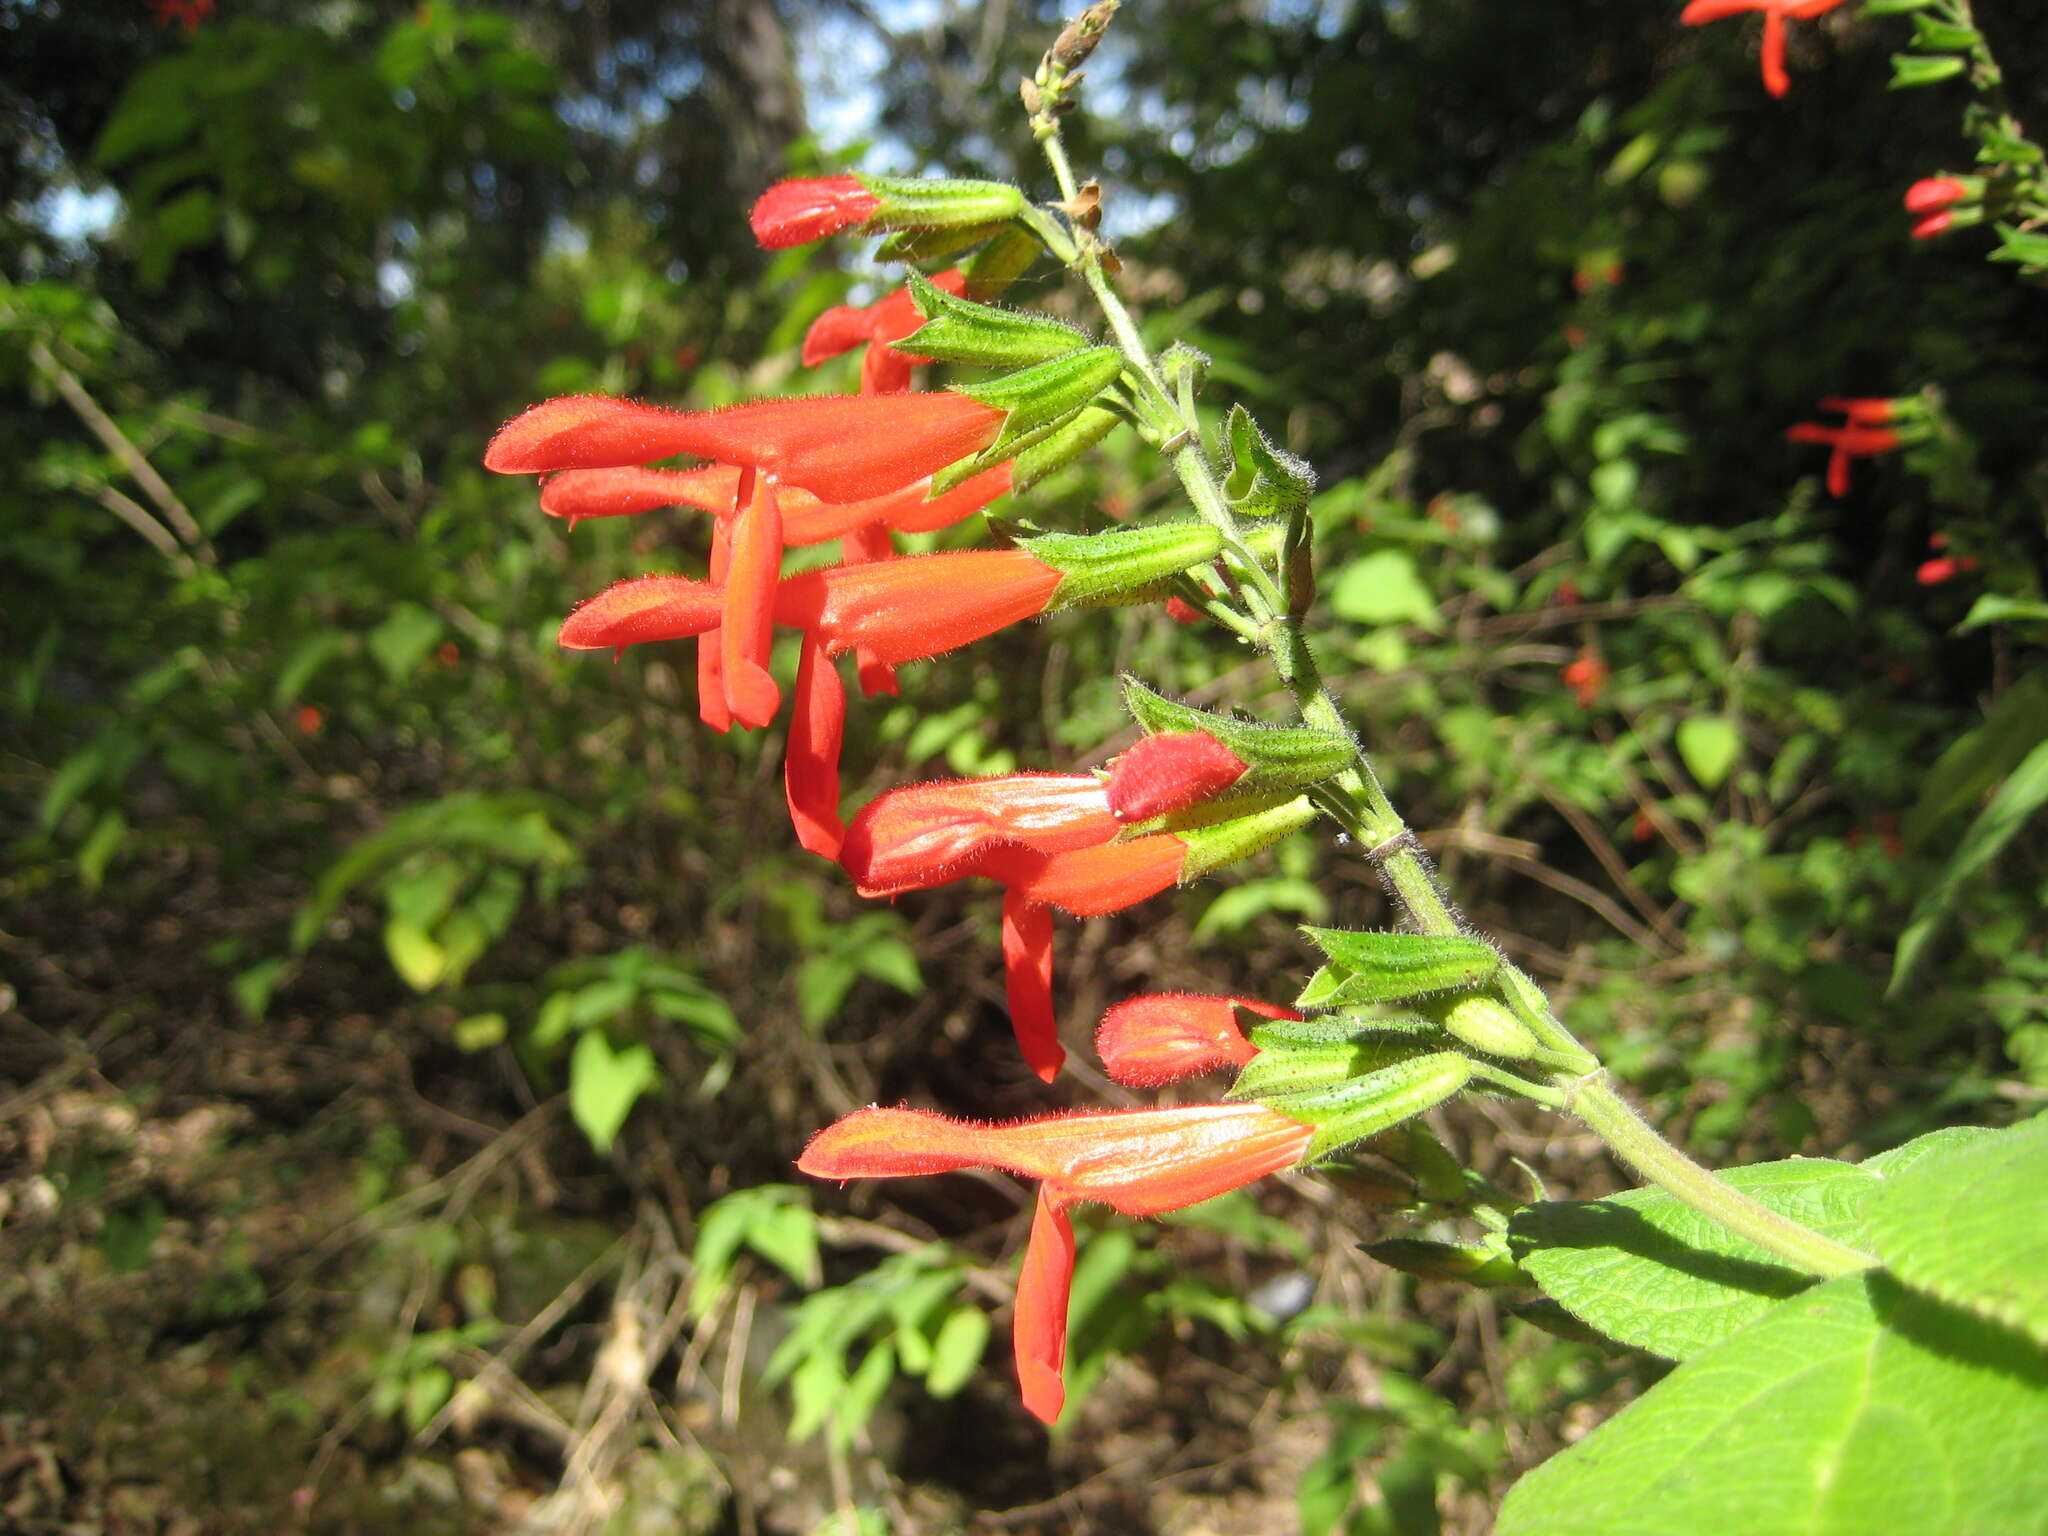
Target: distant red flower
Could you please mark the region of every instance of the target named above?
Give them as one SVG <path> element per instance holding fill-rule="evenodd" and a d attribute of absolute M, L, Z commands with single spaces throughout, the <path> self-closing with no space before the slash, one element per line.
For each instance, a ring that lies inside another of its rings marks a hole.
<path fill-rule="evenodd" d="M 178 22 L 188 35 L 194 33 L 202 23 L 214 14 L 216 0 L 149 0 L 156 24 L 163 27 Z"/>
<path fill-rule="evenodd" d="M 880 208 L 880 201 L 853 176 L 785 180 L 771 187 L 755 202 L 749 219 L 758 244 L 767 249 L 782 249 L 809 243 L 864 223 Z"/>
<path fill-rule="evenodd" d="M 1838 498 L 1847 494 L 1850 483 L 1850 463 L 1853 458 L 1878 455 L 1898 448 L 1903 440 L 1890 428 L 1860 426 L 1853 422 L 1840 427 L 1814 423 L 1798 423 L 1787 429 L 1786 438 L 1789 442 L 1827 445 L 1832 449 L 1826 472 L 1826 484 L 1830 493 Z"/>
<path fill-rule="evenodd" d="M 1178 596 L 1169 596 L 1164 606 L 1166 614 L 1177 624 L 1192 625 L 1203 621 L 1204 616 Z"/>
<path fill-rule="evenodd" d="M 1916 580 L 1923 586 L 1943 584 L 1962 574 L 1975 570 L 1979 563 L 1971 556 L 1950 557 L 1943 556 L 1925 562 L 1916 569 Z"/>
<path fill-rule="evenodd" d="M 1067 1115 L 1011 1124 L 972 1123 L 908 1108 L 862 1108 L 817 1134 L 797 1162 L 804 1173 L 827 1179 L 916 1176 L 984 1166 L 1000 1167 L 1040 1182 L 1033 1224 L 1017 1286 L 1012 1342 L 1024 1406 L 1049 1424 L 1063 1409 L 1067 1310 L 1076 1250 L 1068 1207 L 1093 1200 L 1132 1216 L 1154 1215 L 1202 1202 L 1298 1163 L 1314 1133 L 1313 1128 L 1256 1103 Z"/>
<path fill-rule="evenodd" d="M 302 735 L 313 736 L 318 735 L 324 727 L 325 713 L 318 707 L 310 704 L 301 706 L 295 713 L 295 724 Z"/>
<path fill-rule="evenodd" d="M 1563 682 L 1570 688 L 1581 707 L 1590 708 L 1598 699 L 1610 675 L 1609 669 L 1600 653 L 1591 645 L 1582 648 L 1576 658 L 1562 669 L 1560 675 Z"/>
<path fill-rule="evenodd" d="M 1299 1019 L 1303 1016 L 1292 1009 L 1248 997 L 1186 993 L 1156 993 L 1131 997 L 1111 1007 L 1103 1016 L 1096 1038 L 1097 1052 L 1110 1078 L 1129 1087 L 1155 1087 L 1225 1066 L 1242 1067 L 1257 1054 L 1257 1048 L 1240 1032 L 1235 1011 L 1240 1008 L 1266 1019 Z"/>
<path fill-rule="evenodd" d="M 1206 731 L 1158 733 L 1144 737 L 1112 762 L 1106 786 L 1110 804 L 1119 821 L 1142 821 L 1201 803 L 1224 792 L 1241 779 L 1250 767 Z"/>
<path fill-rule="evenodd" d="M 1830 397 L 1822 397 L 1819 403 L 1821 409 L 1843 415 L 1852 424 L 1862 426 L 1881 426 L 1893 419 L 1897 413 L 1899 403 L 1891 397 Z"/>
<path fill-rule="evenodd" d="M 1906 211 L 1916 214 L 1926 214 L 1948 208 L 1973 195 L 1971 188 L 1955 177 L 1942 176 L 1921 179 L 1913 183 L 1904 194 L 1903 205 Z"/>
<path fill-rule="evenodd" d="M 1845 0 L 1692 0 L 1681 13 L 1679 20 L 1682 25 L 1700 25 L 1749 12 L 1761 11 L 1765 19 L 1761 53 L 1762 77 L 1767 91 L 1774 97 L 1784 97 L 1791 85 L 1785 66 L 1785 24 L 1788 19 L 1812 19 L 1839 7 Z"/>

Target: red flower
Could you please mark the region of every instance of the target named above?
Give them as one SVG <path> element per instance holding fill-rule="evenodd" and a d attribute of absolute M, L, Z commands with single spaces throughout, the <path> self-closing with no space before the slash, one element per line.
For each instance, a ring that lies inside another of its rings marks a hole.
<path fill-rule="evenodd" d="M 1768 92 L 1775 97 L 1783 97 L 1789 89 L 1790 81 L 1785 69 L 1785 24 L 1788 19 L 1813 19 L 1839 6 L 1845 0 L 1691 0 L 1678 18 L 1683 25 L 1699 25 L 1753 11 L 1764 12 L 1764 28 L 1761 55 L 1763 81 Z"/>
<path fill-rule="evenodd" d="M 1032 1230 L 1020 1274 L 1013 1323 L 1014 1350 L 1024 1406 L 1045 1423 L 1057 1418 L 1064 1403 L 1063 1371 L 1068 1300 L 1076 1248 L 1067 1208 L 1092 1200 L 1131 1216 L 1153 1215 L 1199 1203 L 1296 1164 L 1313 1136 L 1312 1128 L 1258 1104 L 1227 1104 L 1160 1110 L 1077 1114 L 1006 1125 L 966 1122 L 907 1108 L 870 1108 L 857 1111 L 815 1135 L 797 1164 L 802 1171 L 819 1178 L 902 1177 L 993 1165 L 1040 1181 Z"/>
<path fill-rule="evenodd" d="M 861 810 L 850 825 L 840 861 L 865 897 L 889 897 L 947 882 L 972 858 L 1001 843 L 1048 854 L 1105 844 L 1121 831 L 1100 779 L 1088 774 L 1021 773 L 988 778 L 938 781 L 887 791 Z"/>
<path fill-rule="evenodd" d="M 1919 584 L 1927 586 L 1941 584 L 1953 579 L 1957 576 L 1977 569 L 1978 561 L 1972 556 L 1953 557 L 1945 556 L 1925 561 L 1916 571 L 1916 578 Z"/>
<path fill-rule="evenodd" d="M 1144 737 L 1112 762 L 1107 782 L 1109 804 L 1120 822 L 1142 821 L 1201 803 L 1226 791 L 1247 773 L 1249 766 L 1206 731 L 1160 733 Z"/>
<path fill-rule="evenodd" d="M 1245 997 L 1188 993 L 1158 993 L 1131 997 L 1111 1007 L 1101 1020 L 1096 1039 L 1097 1052 L 1110 1078 L 1132 1087 L 1155 1087 L 1225 1066 L 1243 1067 L 1258 1051 L 1237 1026 L 1236 1011 L 1239 1007 L 1267 1019 L 1301 1019 L 1296 1010 Z"/>
<path fill-rule="evenodd" d="M 1590 646 L 1582 647 L 1576 658 L 1562 669 L 1560 675 L 1563 682 L 1571 689 L 1582 708 L 1590 708 L 1598 699 L 1610 674 L 1609 668 L 1596 648 Z"/>
<path fill-rule="evenodd" d="M 1910 186 L 1902 198 L 1905 211 L 1919 215 L 1934 213 L 1948 208 L 1974 195 L 1971 188 L 1957 178 L 1944 176 L 1920 179 Z"/>
<path fill-rule="evenodd" d="M 1827 489 L 1838 498 L 1848 492 L 1850 461 L 1856 457 L 1872 456 L 1897 449 L 1903 440 L 1890 428 L 1861 426 L 1852 421 L 1847 425 L 1838 427 L 1815 423 L 1798 423 L 1787 429 L 1786 438 L 1788 442 L 1822 444 L 1832 448 L 1826 472 Z"/>
<path fill-rule="evenodd" d="M 681 453 L 762 472 L 832 502 L 855 502 L 901 489 L 989 445 L 999 429 L 1005 413 L 957 393 L 938 392 L 892 396 L 819 396 L 764 400 L 712 411 L 682 412 L 604 396 L 569 396 L 537 404 L 499 430 L 486 451 L 485 466 L 503 474 L 643 465 Z"/>
<path fill-rule="evenodd" d="M 1850 423 L 1861 426 L 1881 426 L 1894 418 L 1898 403 L 1890 397 L 1823 397 L 1819 403 L 1821 409 L 1844 415 Z"/>
<path fill-rule="evenodd" d="M 177 21 L 188 35 L 194 33 L 202 23 L 212 15 L 215 9 L 215 0 L 150 0 L 157 26 L 165 26 Z"/>
<path fill-rule="evenodd" d="M 1169 596 L 1165 604 L 1165 610 L 1169 618 L 1180 625 L 1194 625 L 1202 622 L 1204 617 L 1201 613 L 1178 596 Z"/>
<path fill-rule="evenodd" d="M 863 394 L 901 393 L 909 389 L 913 365 L 924 360 L 892 346 L 924 323 L 906 287 L 867 307 L 836 306 L 823 312 L 809 327 L 802 345 L 801 362 L 810 367 L 865 343 L 861 388 Z M 965 290 L 965 276 L 959 269 L 952 269 L 932 276 L 933 285 L 956 296 Z"/>
<path fill-rule="evenodd" d="M 768 249 L 782 249 L 809 243 L 864 223 L 880 208 L 880 201 L 853 176 L 786 180 L 771 187 L 756 201 L 750 215 L 750 225 L 759 245 Z"/>

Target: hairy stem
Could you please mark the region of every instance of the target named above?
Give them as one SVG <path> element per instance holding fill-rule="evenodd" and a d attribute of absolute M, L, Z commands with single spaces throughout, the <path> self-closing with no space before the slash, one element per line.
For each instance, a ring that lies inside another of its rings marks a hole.
<path fill-rule="evenodd" d="M 1778 1214 L 1731 1187 L 1665 1140 L 1617 1093 L 1599 1061 L 1561 1024 L 1534 980 L 1504 961 L 1502 996 L 1538 1038 L 1549 1077 L 1541 1085 L 1496 1070 L 1504 1084 L 1520 1084 L 1528 1097 L 1576 1115 L 1642 1176 L 1719 1223 L 1809 1273 L 1829 1277 L 1871 1267 L 1875 1260 Z M 1222 533 L 1227 558 L 1241 580 L 1247 626 L 1234 626 L 1268 656 L 1306 723 L 1354 734 L 1327 689 L 1302 626 L 1303 602 L 1288 603 L 1279 584 L 1247 547 L 1243 530 L 1202 447 L 1199 424 L 1161 377 L 1159 366 L 1115 287 L 1091 229 L 1077 228 L 1070 266 L 1094 292 L 1133 378 L 1144 391 L 1141 409 L 1199 515 Z M 1317 801 L 1361 846 L 1415 929 L 1444 936 L 1466 934 L 1467 927 L 1444 893 L 1418 842 L 1386 794 L 1362 744 L 1351 766 L 1317 791 Z M 1041 73 L 1039 85 L 1051 88 L 1031 122 L 1064 197 L 1073 204 L 1080 193 L 1058 129 L 1058 96 L 1066 81 Z"/>

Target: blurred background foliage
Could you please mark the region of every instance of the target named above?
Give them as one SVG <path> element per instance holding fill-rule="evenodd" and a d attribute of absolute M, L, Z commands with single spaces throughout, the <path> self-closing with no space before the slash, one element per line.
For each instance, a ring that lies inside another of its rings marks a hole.
<path fill-rule="evenodd" d="M 1641 1388 L 1649 1368 L 1538 1332 L 1490 1295 L 1406 1278 L 1354 1247 L 1399 1226 L 1340 1188 L 1301 1178 L 1152 1224 L 1090 1227 L 1074 1302 L 1073 1408 L 1049 1442 L 1013 1403 L 1002 1345 L 1021 1192 L 1001 1176 L 831 1190 L 789 1183 L 805 1135 L 857 1103 L 904 1100 L 987 1117 L 1130 1099 L 1089 1067 L 1047 1092 L 1014 1061 L 987 895 L 950 889 L 870 909 L 782 824 L 778 735 L 720 739 L 696 725 L 687 655 L 561 656 L 551 629 L 574 600 L 624 573 L 702 567 L 704 531 L 684 513 L 563 529 L 477 462 L 496 424 L 546 394 L 597 389 L 708 405 L 785 388 L 851 388 L 851 363 L 797 377 L 793 344 L 824 306 L 880 293 L 881 272 L 848 251 L 755 252 L 742 215 L 770 180 L 836 166 L 1004 175 L 1045 191 L 1012 89 L 1058 23 L 1030 0 L 606 0 L 502 5 L 18 0 L 0 7 L 0 412 L 5 745 L 0 752 L 0 1523 L 25 1531 L 423 1531 L 1479 1530 L 1506 1481 Z M 1878 1149 L 1948 1120 L 2010 1117 L 2048 1094 L 2043 594 L 2048 309 L 1969 233 L 1913 246 L 1897 201 L 1909 180 L 1963 165 L 1959 89 L 1884 91 L 1899 25 L 1843 10 L 1794 32 L 1794 93 L 1765 97 L 1741 26 L 1679 32 L 1666 6 L 1480 0 L 1129 0 L 1075 128 L 1150 335 L 1208 351 L 1213 383 L 1316 465 L 1327 666 L 1466 910 L 1537 974 L 1670 1130 L 1715 1160 Z M 854 709 L 848 802 L 915 777 L 1096 764 L 1123 743 L 1117 671 L 1208 702 L 1277 707 L 1231 645 L 1140 612 L 1062 617 L 907 673 L 903 695 Z M 1124 993 L 1173 986 L 1291 995 L 1309 968 L 1290 924 L 1386 920 L 1365 865 L 1326 837 L 1120 919 L 1061 928 L 1069 1039 Z M 1827 394 L 1925 396 L 1941 429 L 1831 498 L 1783 429 Z M 1604 1192 L 1618 1172 L 1535 1113 L 1482 1102 L 1435 1119 L 1454 1151 L 1512 1184 L 1529 1160 L 1556 1191 Z M 1160 466 L 1117 438 L 1031 498 L 1034 519 L 1076 527 L 1170 507 Z M 1981 15 L 2027 110 L 2048 67 L 2024 8 L 1985 1 Z M 1021 296 L 1079 314 L 1041 268 Z M 1916 580 L 1933 549 L 1975 567 Z"/>

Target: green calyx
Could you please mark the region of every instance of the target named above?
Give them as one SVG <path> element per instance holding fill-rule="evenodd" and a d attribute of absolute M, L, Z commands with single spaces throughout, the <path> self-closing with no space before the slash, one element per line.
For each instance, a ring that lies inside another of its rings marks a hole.
<path fill-rule="evenodd" d="M 1042 563 L 1061 572 L 1063 578 L 1047 607 L 1048 611 L 1077 606 L 1115 604 L 1138 600 L 1154 585 L 1191 566 L 1213 559 L 1221 546 L 1221 536 L 1209 525 L 1191 520 L 1081 534 L 1059 533 L 1011 534 L 1015 543 Z"/>
<path fill-rule="evenodd" d="M 1328 956 L 1329 963 L 1316 972 L 1295 1002 L 1298 1007 L 1334 1008 L 1417 998 L 1483 984 L 1498 971 L 1502 963 L 1500 953 L 1482 940 L 1457 936 L 1338 930 L 1306 926 L 1301 931 Z"/>
<path fill-rule="evenodd" d="M 908 178 L 855 173 L 855 178 L 880 204 L 862 227 L 865 232 L 920 231 L 967 228 L 997 224 L 1015 217 L 1026 205 L 1021 189 L 1004 183 L 977 180 Z"/>
<path fill-rule="evenodd" d="M 1009 367 L 1045 362 L 1088 347 L 1088 337 L 1076 328 L 1052 319 L 978 303 L 947 293 L 915 271 L 907 279 L 912 301 L 927 323 L 894 345 L 907 354 L 942 362 Z"/>
<path fill-rule="evenodd" d="M 1305 1164 L 1404 1122 L 1449 1098 L 1469 1083 L 1474 1068 L 1461 1051 L 1430 1051 L 1406 1040 L 1335 1047 L 1307 1047 L 1300 1051 L 1261 1052 L 1245 1069 L 1227 1097 L 1254 1101 L 1316 1128 L 1301 1161 Z M 1347 1062 L 1363 1066 L 1363 1071 L 1346 1071 Z M 1299 1055 L 1305 1059 L 1290 1065 L 1287 1059 Z"/>
<path fill-rule="evenodd" d="M 1081 409 L 1017 452 L 1012 460 L 1012 492 L 1021 494 L 1092 447 L 1125 420 L 1120 414 L 1104 407 L 1091 405 Z"/>
<path fill-rule="evenodd" d="M 1178 880 L 1182 886 L 1217 868 L 1239 861 L 1311 823 L 1318 813 L 1306 796 L 1298 796 L 1262 811 L 1176 832 L 1189 849 Z"/>
<path fill-rule="evenodd" d="M 1096 404 L 1097 397 L 1114 384 L 1123 370 L 1122 354 L 1110 346 L 1085 347 L 971 386 L 954 386 L 956 392 L 1006 413 L 998 437 L 986 448 L 942 470 L 933 477 L 933 494 L 940 494 L 976 474 L 1044 444 Z M 1037 471 L 1041 475 L 1057 465 L 1043 465 Z"/>
<path fill-rule="evenodd" d="M 1223 487 L 1226 498 L 1241 517 L 1268 518 L 1290 515 L 1305 510 L 1316 483 L 1315 473 L 1306 462 L 1273 446 L 1242 405 L 1233 405 L 1226 422 L 1224 434 L 1230 457 L 1230 468 Z"/>
<path fill-rule="evenodd" d="M 1421 1239 L 1399 1238 L 1361 1245 L 1362 1251 L 1381 1263 L 1422 1279 L 1457 1280 L 1487 1288 L 1534 1284 L 1531 1278 L 1517 1267 L 1503 1244 L 1446 1243 Z"/>
<path fill-rule="evenodd" d="M 1527 1058 L 1540 1050 L 1540 1044 L 1526 1024 L 1498 1000 L 1487 996 L 1466 996 L 1432 1009 L 1445 1033 L 1476 1051 L 1512 1060 Z"/>
<path fill-rule="evenodd" d="M 1356 742 L 1344 731 L 1305 726 L 1276 726 L 1218 715 L 1165 698 L 1128 675 L 1122 679 L 1126 707 L 1148 734 L 1197 731 L 1207 733 L 1248 766 L 1247 775 L 1234 787 L 1242 791 L 1300 789 L 1332 777 L 1352 764 L 1357 752 Z"/>

